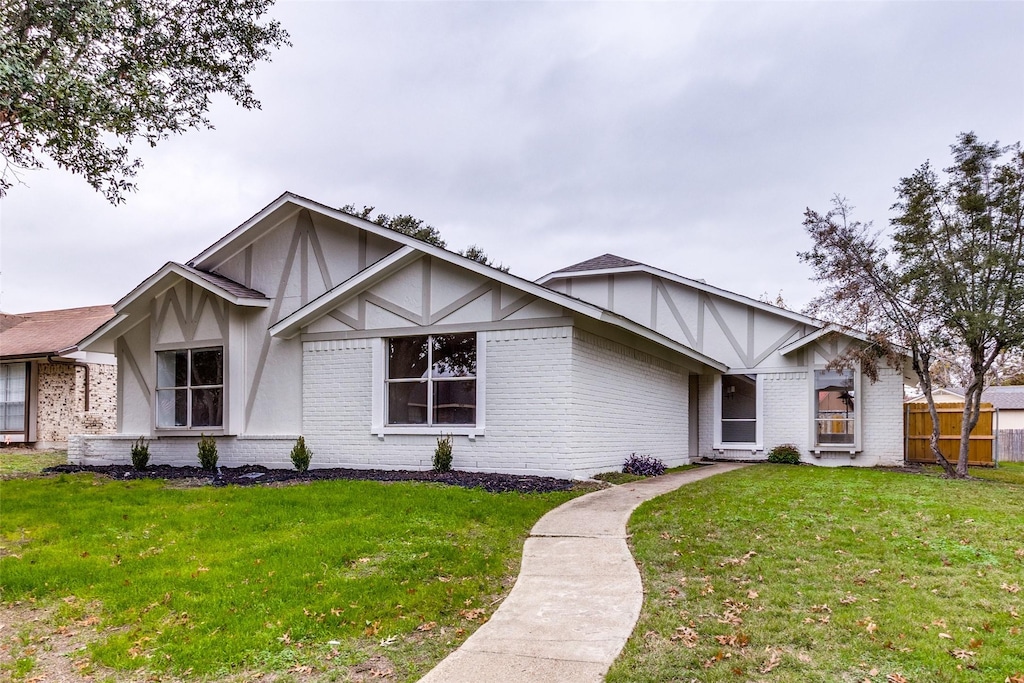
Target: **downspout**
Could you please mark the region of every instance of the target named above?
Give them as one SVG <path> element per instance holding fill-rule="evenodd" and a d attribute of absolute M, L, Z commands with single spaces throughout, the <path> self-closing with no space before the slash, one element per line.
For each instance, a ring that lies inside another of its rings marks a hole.
<path fill-rule="evenodd" d="M 89 412 L 90 408 L 90 366 L 86 363 L 76 360 L 70 360 L 62 358 L 53 354 L 49 354 L 47 358 L 48 362 L 56 364 L 71 365 L 75 367 L 80 367 L 84 369 L 84 412 Z"/>

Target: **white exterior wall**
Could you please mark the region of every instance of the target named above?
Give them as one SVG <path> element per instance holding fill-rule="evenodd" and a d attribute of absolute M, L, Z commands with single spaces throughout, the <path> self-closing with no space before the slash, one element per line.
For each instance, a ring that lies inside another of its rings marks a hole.
<path fill-rule="evenodd" d="M 795 371 L 793 372 L 764 372 L 764 451 L 758 453 L 756 457 L 766 459 L 769 451 L 779 445 L 792 444 L 798 447 L 803 461 L 812 461 L 809 454 L 811 426 L 811 416 L 809 410 L 809 403 L 812 390 L 808 371 Z"/>
<path fill-rule="evenodd" d="M 298 436 L 248 436 L 217 437 L 218 465 L 232 467 L 248 464 L 259 464 L 271 468 L 291 469 L 290 452 Z M 71 435 L 68 440 L 68 463 L 82 465 L 131 465 L 131 447 L 140 434 L 119 434 L 115 435 Z M 198 436 L 163 436 L 151 438 L 146 435 L 150 453 L 149 465 L 198 466 Z"/>
<path fill-rule="evenodd" d="M 485 364 L 483 377 L 486 427 L 475 439 L 457 435 L 453 437 L 453 468 L 471 471 L 495 471 L 563 477 L 573 476 L 573 468 L 568 455 L 571 384 L 571 327 L 558 327 L 483 332 Z M 373 347 L 379 340 L 366 339 L 305 342 L 303 369 L 303 432 L 315 455 L 310 467 L 343 467 L 422 470 L 431 468 L 437 435 L 421 433 L 373 435 L 372 431 L 374 394 Z"/>
<path fill-rule="evenodd" d="M 650 455 L 660 459 L 671 467 L 689 463 L 688 406 L 688 374 L 679 367 L 589 333 L 576 329 L 573 336 L 572 392 L 572 453 L 577 476 L 589 476 L 600 472 L 617 471 L 631 453 Z"/>

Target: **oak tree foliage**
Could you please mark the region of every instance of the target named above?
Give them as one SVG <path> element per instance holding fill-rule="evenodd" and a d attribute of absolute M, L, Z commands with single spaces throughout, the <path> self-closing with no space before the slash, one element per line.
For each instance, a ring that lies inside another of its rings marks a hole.
<path fill-rule="evenodd" d="M 971 131 L 960 134 L 952 148 L 952 164 L 940 173 L 927 161 L 912 174 L 898 181 L 889 232 L 874 229 L 871 224 L 853 220 L 849 204 L 838 196 L 826 214 L 807 209 L 804 224 L 814 245 L 798 256 L 813 267 L 816 279 L 826 284 L 823 293 L 813 301 L 809 311 L 866 333 L 873 342 L 852 352 L 839 362 L 861 362 L 868 372 L 884 358 L 897 368 L 905 348 L 928 402 L 933 422 L 932 451 L 950 476 L 967 476 L 969 435 L 978 422 L 984 380 L 999 359 L 1018 354 L 1024 347 L 1024 153 L 1019 142 L 1009 146 L 983 142 Z M 966 381 L 962 434 L 956 464 L 949 462 L 938 449 L 938 421 L 932 396 L 935 362 L 944 358 L 960 358 Z"/>
<path fill-rule="evenodd" d="M 384 227 L 415 238 L 441 248 L 446 248 L 446 243 L 437 228 L 409 214 L 402 214 L 392 215 L 380 213 L 373 217 L 376 207 L 363 205 L 362 209 L 357 209 L 353 203 L 344 205 L 340 210 L 351 215 L 370 221 Z M 466 249 L 458 252 L 460 255 L 507 273 L 510 267 L 494 263 L 481 248 L 476 245 L 471 245 Z"/>
<path fill-rule="evenodd" d="M 0 5 L 0 149 L 5 163 L 0 178 L 0 197 L 8 192 L 23 170 L 42 168 L 46 159 L 82 177 L 112 203 L 120 203 L 134 187 L 132 180 L 142 163 L 131 155 L 129 145 L 142 140 L 151 145 L 188 129 L 214 127 L 207 116 L 212 97 L 221 93 L 248 110 L 260 106 L 246 78 L 258 62 L 269 59 L 272 50 L 288 43 L 288 34 L 277 21 L 263 19 L 273 0 L 4 0 Z"/>

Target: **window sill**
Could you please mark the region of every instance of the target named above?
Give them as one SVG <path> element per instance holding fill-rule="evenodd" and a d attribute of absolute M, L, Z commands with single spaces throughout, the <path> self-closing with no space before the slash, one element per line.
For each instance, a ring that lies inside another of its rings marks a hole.
<path fill-rule="evenodd" d="M 445 427 L 410 425 L 412 426 L 393 426 L 375 427 L 371 433 L 383 441 L 386 435 L 404 435 L 427 436 L 467 436 L 471 442 L 478 437 L 484 436 L 485 432 L 484 428 L 480 426 L 455 425 Z"/>
<path fill-rule="evenodd" d="M 167 427 L 158 427 L 153 429 L 153 435 L 158 436 L 199 436 L 203 435 L 212 436 L 225 436 L 229 435 L 223 427 L 207 428 Z"/>

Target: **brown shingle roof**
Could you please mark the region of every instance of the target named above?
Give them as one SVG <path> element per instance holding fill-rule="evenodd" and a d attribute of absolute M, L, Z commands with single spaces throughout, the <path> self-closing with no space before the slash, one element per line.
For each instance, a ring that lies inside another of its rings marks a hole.
<path fill-rule="evenodd" d="M 605 254 L 555 271 L 555 273 L 566 272 L 575 272 L 616 268 L 620 268 L 644 265 L 644 264 L 617 256 L 612 254 Z"/>
<path fill-rule="evenodd" d="M 52 354 L 72 347 L 112 317 L 115 313 L 111 305 L 24 313 L 15 315 L 3 314 L 0 320 L 0 357 L 8 357 Z"/>

